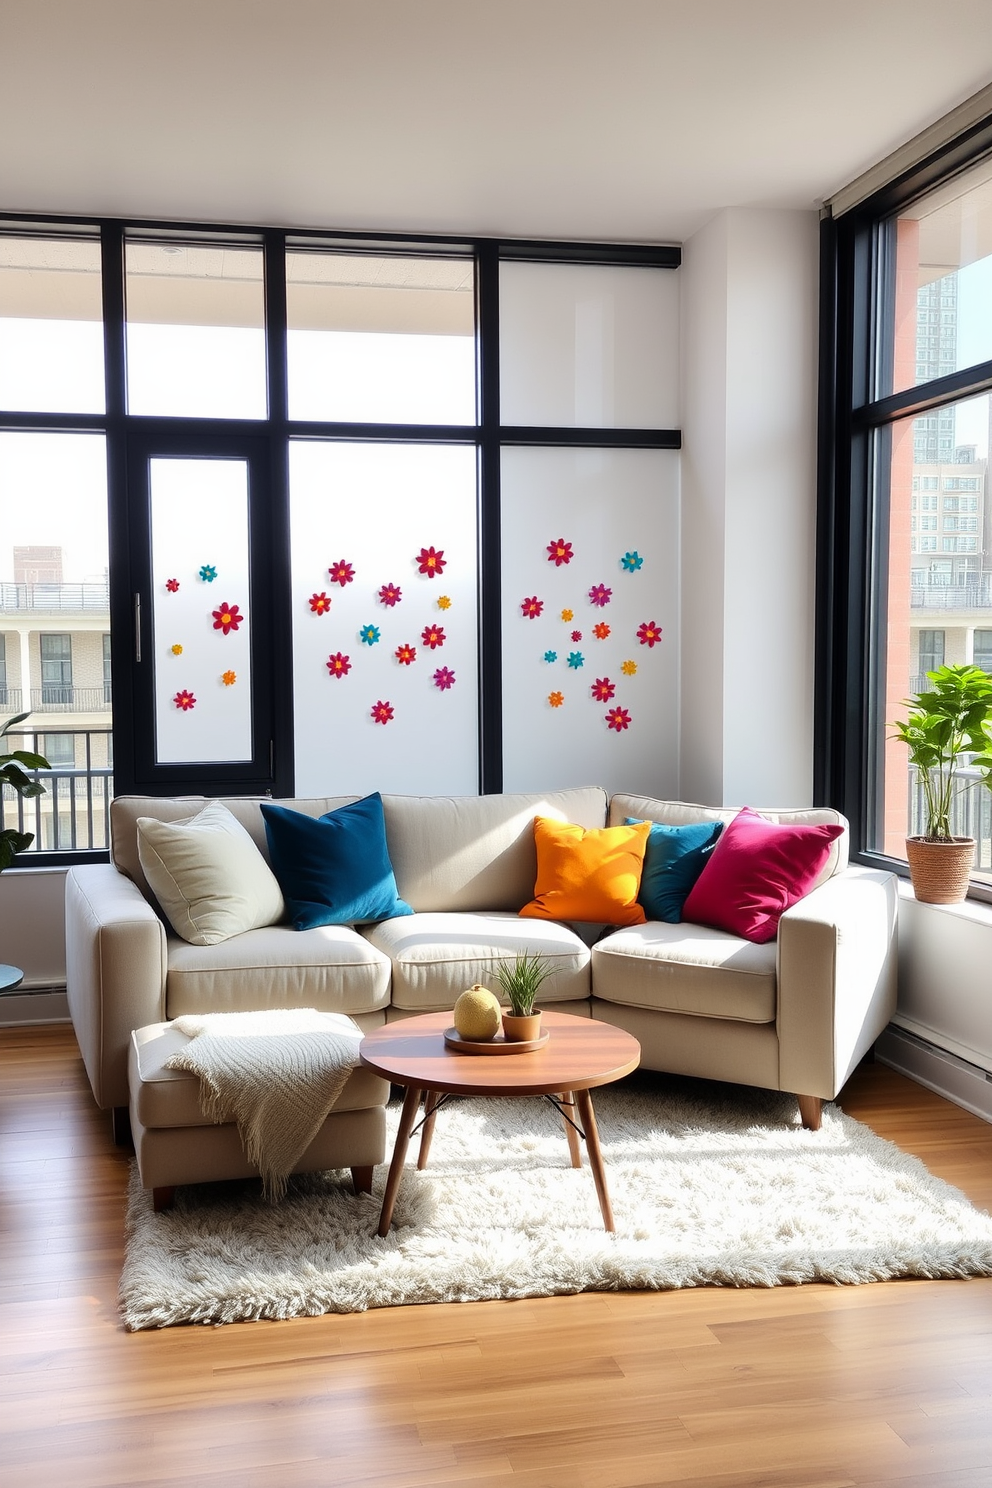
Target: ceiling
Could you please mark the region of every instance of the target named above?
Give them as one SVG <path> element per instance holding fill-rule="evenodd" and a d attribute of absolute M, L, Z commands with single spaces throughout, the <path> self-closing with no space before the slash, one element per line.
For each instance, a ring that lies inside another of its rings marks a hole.
<path fill-rule="evenodd" d="M 663 242 L 686 239 L 722 207 L 737 205 L 808 209 L 992 80 L 992 4 L 987 0 L 608 0 L 86 0 L 0 0 L 0 210 L 158 216 L 181 220 Z"/>

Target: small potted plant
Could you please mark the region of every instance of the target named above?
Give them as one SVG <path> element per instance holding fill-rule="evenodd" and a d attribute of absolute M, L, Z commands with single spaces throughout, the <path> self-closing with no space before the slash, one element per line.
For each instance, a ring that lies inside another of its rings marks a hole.
<path fill-rule="evenodd" d="M 910 763 L 916 767 L 922 790 L 925 816 L 924 833 L 907 838 L 907 856 L 916 899 L 928 903 L 955 903 L 966 897 L 976 844 L 972 837 L 954 837 L 951 832 L 951 810 L 955 796 L 965 787 L 955 778 L 958 768 L 966 756 L 988 757 L 992 742 L 984 728 L 992 709 L 992 678 L 982 669 L 969 664 L 946 665 L 926 674 L 932 686 L 906 701 L 910 711 L 907 721 L 894 723 L 895 736 L 908 746 Z"/>
<path fill-rule="evenodd" d="M 501 990 L 510 1004 L 510 1011 L 502 1014 L 504 1038 L 509 1042 L 523 1042 L 538 1039 L 541 1031 L 541 1013 L 533 1007 L 538 991 L 543 982 L 553 974 L 555 969 L 542 953 L 523 951 L 512 961 L 502 960 L 497 963 L 496 970 Z"/>
<path fill-rule="evenodd" d="M 10 785 L 20 797 L 36 797 L 45 793 L 46 787 L 41 782 L 31 779 L 26 770 L 45 769 L 50 768 L 48 760 L 40 754 L 27 751 L 17 750 L 0 754 L 0 784 Z M 11 828 L 0 829 L 0 871 L 11 866 L 17 853 L 28 847 L 33 840 L 34 834 L 21 832 Z M 10 718 L 0 730 L 0 740 L 30 715 L 23 713 Z"/>

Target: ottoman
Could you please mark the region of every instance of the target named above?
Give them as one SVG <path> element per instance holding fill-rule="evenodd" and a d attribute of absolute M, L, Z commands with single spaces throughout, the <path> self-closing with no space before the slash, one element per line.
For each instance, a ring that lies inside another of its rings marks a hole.
<path fill-rule="evenodd" d="M 155 1211 L 171 1206 L 175 1185 L 257 1176 L 258 1169 L 247 1160 L 236 1125 L 211 1123 L 200 1111 L 200 1082 L 194 1075 L 165 1068 L 166 1061 L 189 1040 L 171 1023 L 165 1021 L 139 1029 L 131 1033 L 128 1064 L 130 1122 L 142 1185 L 152 1190 Z M 354 1070 L 321 1128 L 296 1165 L 295 1173 L 350 1167 L 356 1192 L 371 1192 L 373 1167 L 385 1159 L 385 1106 L 389 1097 L 390 1083 L 361 1066 Z"/>

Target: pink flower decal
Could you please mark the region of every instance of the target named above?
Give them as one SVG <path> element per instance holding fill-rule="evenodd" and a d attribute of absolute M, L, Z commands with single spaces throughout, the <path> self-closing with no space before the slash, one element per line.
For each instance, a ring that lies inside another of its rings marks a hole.
<path fill-rule="evenodd" d="M 329 576 L 332 582 L 337 582 L 342 588 L 353 581 L 355 576 L 355 571 L 352 564 L 343 559 L 332 563 L 328 570 Z"/>
<path fill-rule="evenodd" d="M 601 640 L 607 638 L 611 633 L 611 627 L 604 622 L 600 622 L 593 626 L 593 633 L 596 638 Z"/>
<path fill-rule="evenodd" d="M 238 604 L 230 605 L 222 603 L 217 610 L 213 611 L 214 629 L 221 630 L 226 637 L 231 631 L 237 631 L 245 617 L 240 613 Z"/>
<path fill-rule="evenodd" d="M 329 611 L 331 604 L 331 598 L 324 592 L 319 593 L 315 593 L 310 597 L 309 602 L 310 610 L 317 615 L 323 615 Z"/>
<path fill-rule="evenodd" d="M 632 721 L 628 709 L 617 707 L 610 710 L 605 716 L 608 728 L 619 733 L 627 729 Z"/>
<path fill-rule="evenodd" d="M 388 583 L 379 588 L 378 594 L 378 598 L 381 604 L 386 607 L 394 607 L 402 600 L 402 589 L 397 585 L 392 583 Z"/>
<path fill-rule="evenodd" d="M 662 628 L 653 621 L 641 623 L 636 634 L 640 644 L 653 648 L 662 639 Z"/>
<path fill-rule="evenodd" d="M 443 555 L 444 550 L 437 550 L 432 546 L 428 548 L 422 548 L 419 555 L 415 559 L 419 567 L 419 573 L 433 579 L 443 572 L 447 562 Z"/>
<path fill-rule="evenodd" d="M 582 640 L 582 632 L 577 630 L 571 632 L 571 642 L 578 642 Z"/>
<path fill-rule="evenodd" d="M 433 650 L 443 646 L 446 638 L 444 628 L 438 625 L 430 624 L 423 630 L 421 638 L 423 645 Z"/>
<path fill-rule="evenodd" d="M 326 663 L 327 669 L 332 677 L 340 678 L 346 676 L 351 669 L 350 657 L 339 652 L 330 655 Z"/>
<path fill-rule="evenodd" d="M 588 593 L 588 597 L 591 604 L 598 607 L 604 607 L 611 602 L 612 590 L 601 583 L 593 586 Z"/>
<path fill-rule="evenodd" d="M 196 704 L 196 697 L 189 691 L 184 689 L 176 694 L 173 700 L 176 708 L 184 712 L 192 710 Z"/>
<path fill-rule="evenodd" d="M 370 715 L 374 722 L 385 725 L 394 718 L 394 710 L 391 704 L 387 701 L 378 700 L 373 706 L 370 711 Z"/>
<path fill-rule="evenodd" d="M 572 543 L 560 538 L 547 545 L 548 561 L 553 563 L 557 566 L 567 565 L 573 557 Z"/>
<path fill-rule="evenodd" d="M 536 597 L 524 598 L 521 604 L 521 611 L 523 616 L 531 619 L 539 617 L 543 611 L 544 606 L 544 602 Z"/>
<path fill-rule="evenodd" d="M 455 673 L 447 667 L 442 667 L 435 671 L 433 675 L 433 680 L 436 687 L 442 691 L 450 689 L 454 685 L 455 679 Z"/>
<path fill-rule="evenodd" d="M 395 651 L 395 658 L 399 664 L 408 666 L 414 662 L 416 658 L 416 649 L 408 643 L 404 643 Z"/>
<path fill-rule="evenodd" d="M 591 689 L 591 695 L 596 701 L 603 702 L 608 702 L 614 697 L 616 688 L 609 678 L 602 678 L 595 681 Z"/>
<path fill-rule="evenodd" d="M 171 578 L 166 581 L 165 588 L 170 593 L 174 593 L 178 592 L 180 585 L 179 581 L 175 578 Z"/>

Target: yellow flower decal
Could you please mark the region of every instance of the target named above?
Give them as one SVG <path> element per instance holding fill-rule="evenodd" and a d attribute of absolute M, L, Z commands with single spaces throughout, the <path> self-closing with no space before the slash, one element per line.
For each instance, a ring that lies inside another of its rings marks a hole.
<path fill-rule="evenodd" d="M 573 618 L 573 610 L 566 608 L 561 611 L 561 619 L 565 622 L 570 622 Z"/>
<path fill-rule="evenodd" d="M 449 609 L 451 605 L 451 600 L 449 596 L 445 595 L 440 595 L 437 600 L 437 606 L 440 610 L 445 611 Z"/>
<path fill-rule="evenodd" d="M 637 673 L 637 663 L 633 660 L 628 659 L 623 662 L 621 666 L 621 670 L 624 675 L 631 676 Z"/>
<path fill-rule="evenodd" d="M 552 708 L 558 708 L 562 706 L 565 697 L 561 691 L 552 691 L 548 697 L 548 702 Z"/>
<path fill-rule="evenodd" d="M 221 680 L 225 686 L 231 686 L 237 681 L 236 672 L 232 670 L 227 670 L 222 675 Z"/>
<path fill-rule="evenodd" d="M 171 650 L 172 654 L 178 656 L 182 654 L 183 650 L 183 646 L 177 643 L 172 645 Z"/>

